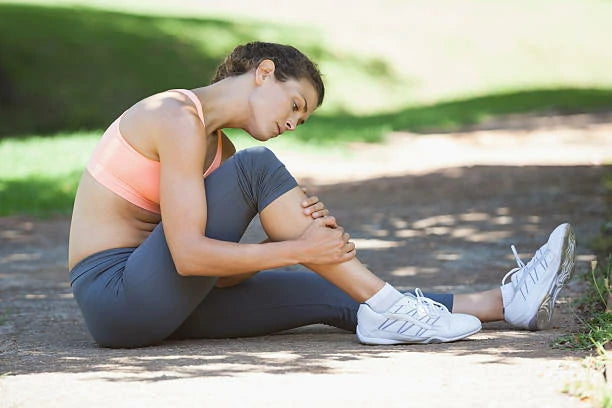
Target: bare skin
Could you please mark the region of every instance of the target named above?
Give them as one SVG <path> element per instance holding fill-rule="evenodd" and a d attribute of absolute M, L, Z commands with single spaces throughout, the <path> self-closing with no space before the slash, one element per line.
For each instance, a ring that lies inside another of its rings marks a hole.
<path fill-rule="evenodd" d="M 454 296 L 454 302 L 452 312 L 459 313 L 464 313 L 473 315 L 483 322 L 488 322 L 504 320 L 502 296 L 500 288 L 496 288 L 486 291 L 469 294 L 458 294 Z"/>
<path fill-rule="evenodd" d="M 220 286 L 236 284 L 252 275 L 254 271 L 298 264 L 303 264 L 327 279 L 360 303 L 377 292 L 385 284 L 356 259 L 354 246 L 349 237 L 317 200 L 308 200 L 298 187 L 281 196 L 260 213 L 262 224 L 271 241 L 259 244 L 240 244 L 210 239 L 203 235 L 206 225 L 206 197 L 202 181 L 203 170 L 209 166 L 214 156 L 217 128 L 242 128 L 258 140 L 265 141 L 288 130 L 293 130 L 307 119 L 316 108 L 317 94 L 307 80 L 277 81 L 274 76 L 274 62 L 265 59 L 256 70 L 194 91 L 203 104 L 206 127 L 199 120 L 193 104 L 185 96 L 174 93 L 162 93 L 143 100 L 128 110 L 121 120 L 120 127 L 123 137 L 144 156 L 161 163 L 160 197 L 161 216 L 137 207 L 100 185 L 85 171 L 76 195 L 70 234 L 69 259 L 70 269 L 88 255 L 111 248 L 139 246 L 163 218 L 167 242 L 179 274 L 184 275 L 220 276 Z M 501 319 L 501 291 L 497 290 L 470 295 L 456 295 L 453 311 L 473 314 L 485 321 Z M 223 161 L 235 153 L 235 148 L 224 135 Z"/>

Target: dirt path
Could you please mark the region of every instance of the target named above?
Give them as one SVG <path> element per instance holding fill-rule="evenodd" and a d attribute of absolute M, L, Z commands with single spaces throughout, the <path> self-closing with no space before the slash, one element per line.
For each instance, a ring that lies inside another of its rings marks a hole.
<path fill-rule="evenodd" d="M 168 342 L 158 346 L 134 350 L 110 350 L 96 347 L 87 333 L 67 283 L 66 267 L 68 219 L 40 220 L 14 217 L 0 219 L 0 311 L 0 375 L 0 407 L 144 406 L 201 405 L 281 407 L 294 406 L 406 406 L 515 407 L 577 407 L 585 404 L 560 392 L 566 383 L 581 372 L 580 353 L 552 349 L 548 343 L 575 327 L 575 319 L 568 301 L 581 293 L 578 281 L 573 282 L 562 298 L 551 330 L 534 333 L 512 330 L 502 323 L 488 324 L 468 341 L 428 346 L 369 347 L 358 344 L 353 334 L 317 325 L 259 338 Z M 277 152 L 304 183 L 320 196 L 357 241 L 360 259 L 378 274 L 400 288 L 419 287 L 429 290 L 463 292 L 494 287 L 514 263 L 509 247 L 514 242 L 524 259 L 529 257 L 558 223 L 569 220 L 574 224 L 578 241 L 578 270 L 583 272 L 592 256 L 586 244 L 597 234 L 605 210 L 600 180 L 611 168 L 599 164 L 612 162 L 612 121 L 600 117 L 571 117 L 537 124 L 538 118 L 528 118 L 520 130 L 506 123 L 452 135 L 394 135 L 386 146 L 374 147 L 355 146 L 349 155 L 338 158 L 297 157 L 289 152 Z M 255 240 L 261 233 L 255 224 L 249 231 L 248 240 Z"/>

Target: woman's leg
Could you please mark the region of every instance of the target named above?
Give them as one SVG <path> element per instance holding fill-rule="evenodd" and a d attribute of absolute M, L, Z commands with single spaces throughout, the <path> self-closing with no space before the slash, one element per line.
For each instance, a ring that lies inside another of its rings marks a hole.
<path fill-rule="evenodd" d="M 312 221 L 311 217 L 304 215 L 301 210 L 300 203 L 306 197 L 300 188 L 294 188 L 283 195 L 266 207 L 260 214 L 261 223 L 268 237 L 274 241 L 280 241 L 294 239 L 300 236 Z M 360 303 L 370 298 L 384 286 L 385 282 L 368 270 L 356 257 L 355 258 L 345 263 L 329 265 L 305 265 L 344 291 L 355 300 Z"/>
<path fill-rule="evenodd" d="M 526 266 L 519 262 L 517 277 L 512 279 L 518 281 L 518 276 L 529 276 L 525 279 L 520 277 L 524 283 L 522 296 L 516 298 L 514 309 L 519 309 L 512 313 L 520 316 L 517 320 L 520 327 L 527 326 L 522 320 L 531 319 L 530 327 L 542 328 L 549 324 L 557 295 L 573 271 L 574 243 L 573 233 L 570 224 L 562 224 L 554 230 L 547 243 L 536 254 L 531 262 Z M 270 239 L 278 241 L 297 238 L 313 220 L 301 212 L 299 204 L 304 198 L 303 192 L 298 188 L 294 188 L 280 197 L 263 210 L 260 215 L 262 225 Z M 384 283 L 355 258 L 342 264 L 328 265 L 305 265 L 344 291 L 358 302 L 364 302 L 380 290 Z M 485 322 L 501 320 L 508 317 L 503 306 L 509 302 L 514 292 L 513 285 L 505 285 L 507 295 L 503 296 L 501 288 L 475 293 L 455 296 L 452 312 L 473 315 Z M 535 317 L 533 312 L 539 315 L 537 324 L 532 321 Z M 532 292 L 532 286 L 537 289 Z M 286 222 L 289 218 L 293 222 Z"/>
<path fill-rule="evenodd" d="M 238 285 L 226 288 L 214 288 L 210 292 L 175 333 L 171 337 L 176 339 L 193 338 L 221 338 L 263 335 L 312 324 L 324 324 L 355 332 L 359 304 L 344 292 L 317 274 L 302 267 L 293 267 L 264 271 Z M 429 297 L 444 304 L 450 309 L 452 305 L 452 295 L 440 294 L 424 294 Z"/>
<path fill-rule="evenodd" d="M 483 322 L 488 322 L 502 320 L 504 319 L 503 310 L 502 296 L 500 287 L 491 290 L 468 294 L 455 294 L 452 309 L 452 313 L 463 313 L 473 315 L 477 317 Z"/>
<path fill-rule="evenodd" d="M 257 336 L 317 323 L 325 324 L 354 331 L 358 304 L 343 292 L 315 273 L 298 267 L 263 271 L 236 286 L 225 288 L 214 288 L 210 292 L 171 337 L 176 339 L 193 338 L 220 338 Z"/>
<path fill-rule="evenodd" d="M 556 227 L 550 235 L 548 241 L 538 249 L 531 260 L 525 265 L 513 248 L 518 267 L 510 271 L 502 280 L 502 287 L 482 292 L 455 296 L 454 312 L 473 314 L 483 321 L 505 320 L 513 326 L 533 330 L 539 330 L 549 327 L 552 319 L 556 299 L 563 286 L 570 280 L 575 267 L 575 238 L 571 224 L 564 223 Z"/>
<path fill-rule="evenodd" d="M 359 324 L 356 330 L 359 338 L 363 342 L 371 344 L 393 344 L 411 342 L 453 341 L 470 335 L 481 329 L 481 323 L 477 318 L 463 314 L 451 314 L 443 308 L 439 308 L 419 292 L 414 296 L 405 296 L 377 277 L 355 258 L 347 262 L 327 265 L 304 264 L 309 268 L 349 295 L 355 301 L 361 304 L 357 313 Z M 262 226 L 272 241 L 280 241 L 298 238 L 313 222 L 311 218 L 302 213 L 300 204 L 305 198 L 304 193 L 296 186 L 269 202 L 257 201 Z M 241 162 L 249 170 L 243 175 L 250 181 L 247 185 L 259 188 L 276 184 L 275 179 L 290 177 L 282 164 L 266 183 L 258 182 L 259 178 L 257 169 L 264 163 L 279 163 L 273 153 L 266 149 L 260 149 L 258 153 L 247 156 L 250 161 Z"/>

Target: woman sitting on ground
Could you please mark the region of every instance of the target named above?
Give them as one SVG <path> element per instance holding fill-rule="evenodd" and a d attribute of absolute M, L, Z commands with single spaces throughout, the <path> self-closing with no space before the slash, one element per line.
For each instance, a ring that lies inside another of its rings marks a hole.
<path fill-rule="evenodd" d="M 549 325 L 556 297 L 574 268 L 574 236 L 568 223 L 559 226 L 527 265 L 521 263 L 504 278 L 500 288 L 472 294 L 425 294 L 418 290 L 403 294 L 368 270 L 356 257 L 355 245 L 315 196 L 308 199 L 287 170 L 271 151 L 260 146 L 237 152 L 222 128 L 241 128 L 260 141 L 267 141 L 304 123 L 323 101 L 324 88 L 318 68 L 303 54 L 291 46 L 258 42 L 239 46 L 221 63 L 211 84 L 200 88 L 169 90 L 141 100 L 116 119 L 105 132 L 84 172 L 76 196 L 70 233 L 69 264 L 73 293 L 95 342 L 108 347 L 134 347 L 154 344 L 169 338 L 222 338 L 261 335 L 320 322 L 356 332 L 360 341 L 369 344 L 423 343 L 457 341 L 481 330 L 481 321 L 505 320 L 517 328 L 540 329 Z M 260 244 L 237 243 L 257 212 L 269 240 Z M 288 271 L 281 268 L 300 263 L 313 271 Z"/>

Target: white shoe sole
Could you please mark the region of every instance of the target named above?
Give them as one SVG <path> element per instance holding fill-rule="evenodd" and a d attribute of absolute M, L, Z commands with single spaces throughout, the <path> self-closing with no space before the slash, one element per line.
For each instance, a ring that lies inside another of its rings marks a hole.
<path fill-rule="evenodd" d="M 549 289 L 543 298 L 534 317 L 530 322 L 528 326 L 530 330 L 541 330 L 549 328 L 553 315 L 554 307 L 558 294 L 566 283 L 570 280 L 575 268 L 575 237 L 571 225 L 568 225 L 564 237 L 562 246 L 561 257 L 558 269 Z"/>
<path fill-rule="evenodd" d="M 356 331 L 357 336 L 360 342 L 367 345 L 387 345 L 410 344 L 422 344 L 443 343 L 457 341 L 472 335 L 480 331 L 482 327 L 481 326 L 471 332 L 465 333 L 455 337 L 449 338 L 439 336 L 435 337 L 425 338 L 421 340 L 397 339 L 389 339 L 385 338 L 369 337 L 362 335 L 358 324 Z"/>

